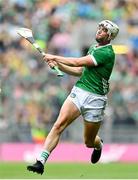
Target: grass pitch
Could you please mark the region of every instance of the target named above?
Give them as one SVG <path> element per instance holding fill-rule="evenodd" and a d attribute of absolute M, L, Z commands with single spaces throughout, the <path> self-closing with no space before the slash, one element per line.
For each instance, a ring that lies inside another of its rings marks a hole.
<path fill-rule="evenodd" d="M 132 164 L 124 163 L 120 163 L 98 164 L 92 165 L 94 164 L 71 163 L 47 163 L 45 166 L 45 171 L 43 175 L 38 175 L 34 173 L 30 172 L 26 170 L 26 165 L 28 164 L 22 163 L 9 163 L 1 162 L 0 165 L 0 179 L 138 179 L 138 163 Z"/>

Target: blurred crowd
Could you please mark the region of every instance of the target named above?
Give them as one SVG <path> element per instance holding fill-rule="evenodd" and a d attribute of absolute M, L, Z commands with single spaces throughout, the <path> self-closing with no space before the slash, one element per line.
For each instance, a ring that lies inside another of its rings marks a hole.
<path fill-rule="evenodd" d="M 39 53 L 27 42 L 18 35 L 16 31 L 19 27 L 24 27 L 32 29 L 36 41 L 45 52 L 67 56 L 71 56 L 78 57 L 86 54 L 89 46 L 95 42 L 95 33 L 98 22 L 104 19 L 108 19 L 112 20 L 118 24 L 120 28 L 120 33 L 118 37 L 113 43 L 116 44 L 124 44 L 127 48 L 127 52 L 122 52 L 116 55 L 116 63 L 111 80 L 109 99 L 109 104 L 107 110 L 114 126 L 117 124 L 138 125 L 138 51 L 138 1 L 132 0 L 0 0 L 0 77 L 1 91 L 0 96 L 1 100 L 0 109 L 0 131 L 5 130 L 9 133 L 9 141 L 41 142 L 47 134 L 57 116 L 61 106 L 73 85 L 76 81 L 76 78 L 65 74 L 62 79 L 57 77 L 55 72 L 48 67 L 43 61 Z"/>

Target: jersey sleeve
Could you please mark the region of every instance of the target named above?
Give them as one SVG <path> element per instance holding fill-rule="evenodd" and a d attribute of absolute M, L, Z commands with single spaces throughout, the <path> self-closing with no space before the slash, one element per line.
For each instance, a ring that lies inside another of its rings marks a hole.
<path fill-rule="evenodd" d="M 105 51 L 101 50 L 96 50 L 98 51 L 95 51 L 91 54 L 90 54 L 93 61 L 96 66 L 102 64 L 106 63 L 110 58 L 109 54 Z"/>

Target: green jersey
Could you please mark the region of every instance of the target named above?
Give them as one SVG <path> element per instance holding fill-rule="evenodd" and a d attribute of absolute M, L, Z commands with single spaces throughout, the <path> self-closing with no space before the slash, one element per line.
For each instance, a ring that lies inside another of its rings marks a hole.
<path fill-rule="evenodd" d="M 93 61 L 95 65 L 95 66 L 84 67 L 83 73 L 82 74 L 80 78 L 77 82 L 75 86 L 76 86 L 87 91 L 89 91 L 96 94 L 104 95 L 108 93 L 109 89 L 109 81 L 108 83 L 114 64 L 115 58 L 115 54 L 114 52 L 111 44 L 108 44 L 108 45 L 97 47 L 95 46 L 91 46 L 88 51 L 88 54 L 91 55 Z"/>

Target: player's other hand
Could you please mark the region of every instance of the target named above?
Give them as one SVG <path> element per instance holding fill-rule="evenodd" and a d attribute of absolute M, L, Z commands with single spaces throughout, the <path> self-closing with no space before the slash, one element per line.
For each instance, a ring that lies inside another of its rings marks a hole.
<path fill-rule="evenodd" d="M 43 56 L 44 61 L 49 62 L 55 61 L 56 57 L 55 55 L 49 54 L 45 54 L 44 58 Z"/>
<path fill-rule="evenodd" d="M 55 66 L 57 66 L 57 63 L 54 61 L 48 61 L 47 63 L 52 70 Z"/>

